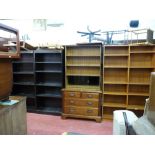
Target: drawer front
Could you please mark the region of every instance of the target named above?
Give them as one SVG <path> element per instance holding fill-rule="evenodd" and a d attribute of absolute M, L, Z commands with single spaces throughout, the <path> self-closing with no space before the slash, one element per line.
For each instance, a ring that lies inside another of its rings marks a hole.
<path fill-rule="evenodd" d="M 81 94 L 80 92 L 66 92 L 65 90 L 64 95 L 66 99 L 66 97 L 69 98 L 80 98 Z"/>
<path fill-rule="evenodd" d="M 92 116 L 98 116 L 98 109 L 96 108 L 87 108 L 81 107 L 71 106 L 68 106 L 64 107 L 64 113 L 69 114 L 77 115 Z"/>
<path fill-rule="evenodd" d="M 68 105 L 76 106 L 80 105 L 80 101 L 78 99 L 74 99 L 70 98 L 71 99 L 65 99 L 64 102 L 65 105 L 70 106 Z"/>
<path fill-rule="evenodd" d="M 82 101 L 84 106 L 90 107 L 94 107 L 98 108 L 99 101 L 97 100 L 84 100 Z"/>
<path fill-rule="evenodd" d="M 90 98 L 95 99 L 99 99 L 99 93 L 82 93 L 82 98 L 88 99 L 92 99 Z"/>
<path fill-rule="evenodd" d="M 72 99 L 65 99 L 65 105 L 79 106 L 93 107 L 99 108 L 98 107 L 98 100 L 84 100 L 80 99 L 82 100 L 78 99 L 74 99 L 70 98 Z"/>

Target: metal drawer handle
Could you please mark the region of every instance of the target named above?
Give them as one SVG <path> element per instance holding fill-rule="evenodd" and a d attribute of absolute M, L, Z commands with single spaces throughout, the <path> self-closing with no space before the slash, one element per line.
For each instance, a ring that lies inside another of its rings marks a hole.
<path fill-rule="evenodd" d="M 69 113 L 70 111 L 71 113 L 75 111 L 75 109 L 69 109 Z"/>
<path fill-rule="evenodd" d="M 70 99 L 70 103 L 73 104 L 76 102 L 72 100 L 71 101 Z"/>
<path fill-rule="evenodd" d="M 92 113 L 94 111 L 92 110 L 87 110 L 87 113 Z"/>
<path fill-rule="evenodd" d="M 76 95 L 74 93 L 70 93 L 71 98 L 72 97 Z"/>
<path fill-rule="evenodd" d="M 94 103 L 90 102 L 87 102 L 87 105 L 92 105 Z"/>
<path fill-rule="evenodd" d="M 90 94 L 89 93 L 88 98 L 92 98 L 94 96 Z"/>

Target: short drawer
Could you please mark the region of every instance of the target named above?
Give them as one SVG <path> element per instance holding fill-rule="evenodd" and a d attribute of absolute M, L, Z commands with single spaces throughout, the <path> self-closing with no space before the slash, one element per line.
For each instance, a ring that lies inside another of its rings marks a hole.
<path fill-rule="evenodd" d="M 64 113 L 67 114 L 79 115 L 90 116 L 98 116 L 98 109 L 96 108 L 89 108 L 81 107 L 71 106 L 68 106 L 64 107 Z"/>
<path fill-rule="evenodd" d="M 85 98 L 92 99 L 90 98 L 95 99 L 99 99 L 99 93 L 82 93 L 82 98 L 83 98 L 87 99 Z"/>
<path fill-rule="evenodd" d="M 74 92 L 67 92 L 69 91 L 66 92 L 65 90 L 64 95 L 65 97 L 72 98 L 72 97 L 75 98 L 80 98 L 81 94 L 80 92 L 76 92 L 72 91 Z"/>
<path fill-rule="evenodd" d="M 75 99 L 65 99 L 65 105 L 71 105 L 75 106 L 73 105 L 78 106 L 83 106 L 90 107 L 94 107 L 98 108 L 98 102 L 99 104 L 98 100 L 89 100 Z"/>

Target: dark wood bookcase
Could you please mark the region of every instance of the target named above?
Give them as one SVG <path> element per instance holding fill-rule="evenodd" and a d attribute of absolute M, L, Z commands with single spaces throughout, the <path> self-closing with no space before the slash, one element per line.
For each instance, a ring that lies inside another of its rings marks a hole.
<path fill-rule="evenodd" d="M 63 69 L 63 51 L 58 49 L 49 49 L 43 48 L 45 49 L 38 49 L 34 51 L 22 51 L 21 54 L 21 59 L 14 61 L 13 64 L 14 81 L 13 90 L 12 94 L 14 95 L 27 96 L 27 107 L 28 111 L 31 111 L 40 113 L 59 114 L 61 113 L 62 105 L 61 106 L 62 100 L 61 90 L 63 87 L 63 78 L 64 74 Z"/>

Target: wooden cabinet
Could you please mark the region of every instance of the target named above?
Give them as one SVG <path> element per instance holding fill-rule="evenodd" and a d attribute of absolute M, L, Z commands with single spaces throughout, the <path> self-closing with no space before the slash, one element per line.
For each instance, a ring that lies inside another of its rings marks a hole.
<path fill-rule="evenodd" d="M 145 99 L 149 97 L 149 92 L 150 76 L 152 71 L 155 71 L 155 46 L 153 45 L 120 45 L 115 46 L 105 46 L 104 49 L 104 60 L 103 71 L 104 69 L 103 76 L 103 89 L 103 118 L 112 118 L 113 111 L 119 109 L 129 109 L 134 111 L 137 115 L 141 115 L 143 112 L 145 103 Z"/>
<path fill-rule="evenodd" d="M 20 135 L 27 134 L 27 127 L 26 110 L 26 99 L 25 97 L 17 96 L 10 96 L 9 100 L 18 100 L 18 102 L 13 105 L 3 106 L 1 104 L 0 109 L 0 135 Z"/>
<path fill-rule="evenodd" d="M 65 89 L 63 89 L 63 110 L 62 117 L 64 118 L 68 117 L 81 118 L 95 119 L 97 122 L 101 121 L 101 93 L 102 85 L 101 87 L 102 75 L 101 77 L 102 69 L 102 45 L 100 44 L 78 44 L 76 45 L 66 46 L 65 51 Z"/>
<path fill-rule="evenodd" d="M 63 110 L 62 117 L 64 118 L 68 117 L 81 118 L 85 118 L 94 119 L 98 122 L 102 121 L 101 120 L 101 103 L 100 105 L 101 99 L 101 92 L 97 92 L 79 91 L 70 91 L 65 89 L 64 91 L 63 89 Z"/>
<path fill-rule="evenodd" d="M 13 96 L 14 95 L 20 95 L 27 96 L 27 106 L 29 111 L 44 113 L 56 114 L 60 115 L 60 114 L 62 110 L 62 99 L 61 90 L 63 87 L 63 64 L 63 54 L 62 50 L 56 49 L 50 49 L 44 48 L 46 49 L 38 49 L 34 51 L 22 51 L 21 54 L 21 59 L 18 60 L 13 62 L 14 82 Z"/>

